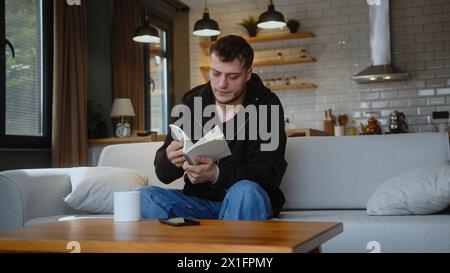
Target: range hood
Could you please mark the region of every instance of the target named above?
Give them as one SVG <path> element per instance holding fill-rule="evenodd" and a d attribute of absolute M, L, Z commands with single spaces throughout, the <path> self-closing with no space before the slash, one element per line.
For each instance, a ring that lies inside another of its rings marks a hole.
<path fill-rule="evenodd" d="M 369 8 L 370 30 L 370 56 L 372 65 L 352 77 L 353 80 L 359 83 L 364 83 L 401 80 L 407 80 L 409 77 L 408 73 L 401 70 L 391 65 L 390 28 L 389 0 L 379 0 L 373 1 Z"/>

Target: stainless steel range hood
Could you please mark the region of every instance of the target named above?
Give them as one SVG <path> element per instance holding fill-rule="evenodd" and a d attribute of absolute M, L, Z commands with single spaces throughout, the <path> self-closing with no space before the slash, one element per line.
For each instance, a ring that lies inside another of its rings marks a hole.
<path fill-rule="evenodd" d="M 379 82 L 383 81 L 406 80 L 409 78 L 409 74 L 391 65 L 390 31 L 389 4 L 389 0 L 378 0 L 373 2 L 373 4 L 369 6 L 370 32 L 370 47 L 371 61 L 372 65 L 352 77 L 353 80 L 359 83 Z"/>

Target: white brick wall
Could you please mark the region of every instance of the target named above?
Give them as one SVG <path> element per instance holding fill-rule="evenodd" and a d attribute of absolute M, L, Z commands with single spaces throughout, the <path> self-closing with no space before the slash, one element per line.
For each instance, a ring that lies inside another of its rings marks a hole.
<path fill-rule="evenodd" d="M 294 76 L 318 84 L 318 88 L 314 90 L 296 90 L 277 92 L 284 106 L 286 115 L 290 121 L 287 128 L 304 127 L 322 129 L 323 109 L 332 108 L 335 114 L 346 113 L 355 119 L 356 123 L 365 122 L 365 111 L 379 111 L 381 123 L 386 127 L 389 114 L 395 110 L 403 111 L 407 116 L 411 131 L 428 131 L 434 128 L 427 123 L 427 117 L 434 111 L 450 111 L 450 0 L 391 0 L 391 22 L 392 60 L 395 65 L 409 72 L 411 76 L 410 81 L 366 84 L 357 84 L 350 79 L 351 75 L 359 72 L 369 64 L 368 17 L 368 7 L 365 0 L 274 0 L 276 9 L 284 13 L 286 19 L 294 18 L 300 21 L 300 29 L 315 32 L 316 38 L 276 42 L 253 45 L 256 50 L 265 50 L 259 54 L 267 57 L 280 51 L 271 47 L 284 48 L 283 53 L 302 46 L 307 48 L 308 54 L 317 58 L 317 63 L 255 68 L 255 72 L 263 78 Z M 223 35 L 232 34 L 246 35 L 245 31 L 237 24 L 243 19 L 251 15 L 257 17 L 267 8 L 267 0 L 235 1 L 231 0 L 209 0 L 208 5 L 211 17 L 218 22 Z M 199 69 L 201 59 L 198 37 L 190 35 L 190 52 L 191 86 L 201 85 L 204 81 Z M 190 29 L 191 33 L 195 21 L 201 18 L 204 0 L 184 0 L 191 7 L 190 18 Z M 260 34 L 269 32 L 263 29 Z"/>

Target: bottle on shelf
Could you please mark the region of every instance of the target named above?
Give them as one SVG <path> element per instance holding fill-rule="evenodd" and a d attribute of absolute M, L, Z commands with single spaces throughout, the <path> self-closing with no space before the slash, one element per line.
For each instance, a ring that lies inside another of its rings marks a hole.
<path fill-rule="evenodd" d="M 352 120 L 349 127 L 348 126 L 347 135 L 351 136 L 355 136 L 359 135 L 358 126 L 357 126 L 355 121 L 353 118 Z"/>

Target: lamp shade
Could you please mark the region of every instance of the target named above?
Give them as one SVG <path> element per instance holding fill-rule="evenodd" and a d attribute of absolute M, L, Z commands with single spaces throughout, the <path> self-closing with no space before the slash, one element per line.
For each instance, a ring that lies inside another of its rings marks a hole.
<path fill-rule="evenodd" d="M 157 30 L 153 27 L 149 25 L 148 21 L 146 21 L 143 25 L 137 28 L 134 34 L 133 40 L 137 42 L 144 43 L 160 43 L 160 38 Z"/>
<path fill-rule="evenodd" d="M 265 29 L 271 29 L 282 28 L 287 25 L 286 24 L 284 17 L 284 15 L 280 12 L 276 11 L 272 2 L 271 0 L 267 11 L 262 13 L 259 18 L 257 26 L 260 28 Z"/>
<path fill-rule="evenodd" d="M 126 98 L 118 98 L 114 100 L 112 108 L 110 115 L 112 117 L 136 116 L 130 99 Z"/>
<path fill-rule="evenodd" d="M 220 34 L 221 33 L 219 29 L 218 23 L 214 20 L 210 18 L 209 13 L 207 8 L 206 7 L 203 14 L 203 18 L 199 20 L 195 23 L 194 28 L 193 34 L 197 36 L 216 36 Z"/>

